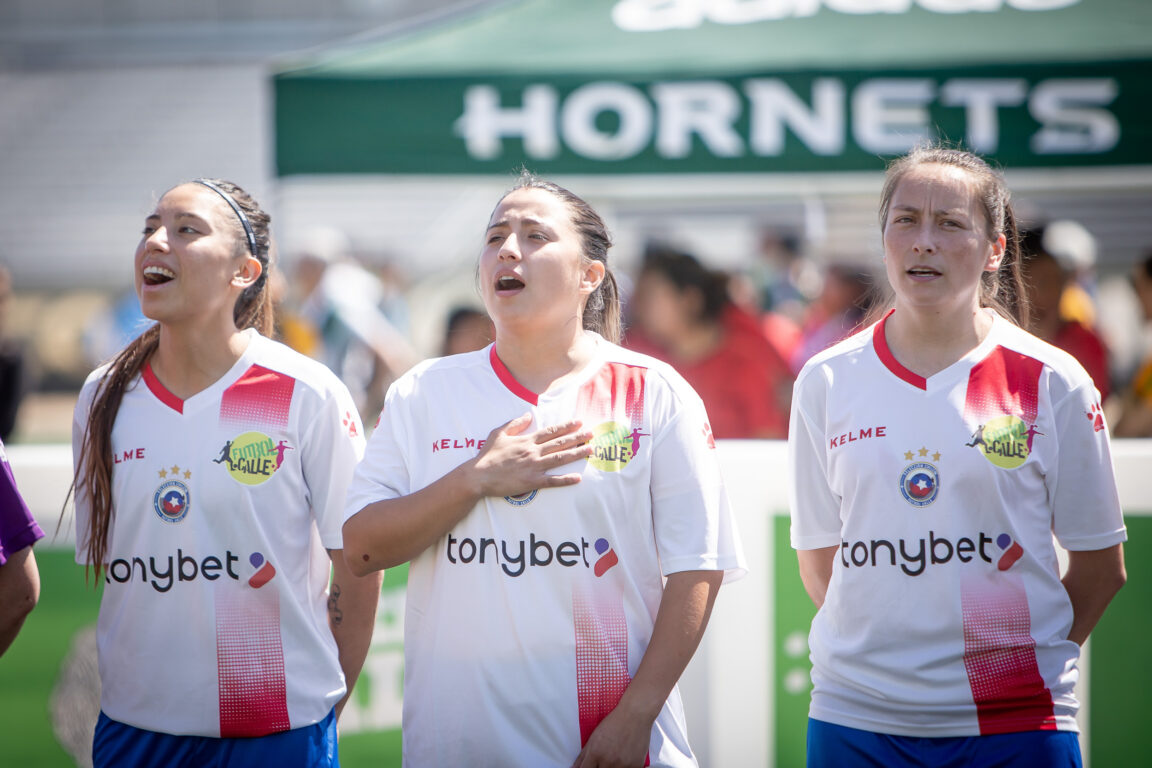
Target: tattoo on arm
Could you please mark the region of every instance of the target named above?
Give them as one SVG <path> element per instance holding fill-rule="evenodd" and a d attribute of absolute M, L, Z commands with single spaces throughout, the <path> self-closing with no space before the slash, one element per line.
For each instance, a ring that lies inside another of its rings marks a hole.
<path fill-rule="evenodd" d="M 333 582 L 330 591 L 330 595 L 327 602 L 327 606 L 333 625 L 339 625 L 342 623 L 343 613 L 338 604 L 341 593 L 339 585 Z"/>

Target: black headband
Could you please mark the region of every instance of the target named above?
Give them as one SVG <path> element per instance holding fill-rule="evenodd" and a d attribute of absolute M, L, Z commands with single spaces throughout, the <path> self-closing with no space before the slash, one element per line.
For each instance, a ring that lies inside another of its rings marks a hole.
<path fill-rule="evenodd" d="M 252 256 L 257 257 L 257 251 L 256 238 L 253 229 L 247 216 L 232 196 L 214 183 L 201 178 L 193 180 L 193 183 L 198 183 L 212 190 L 221 196 L 229 205 L 234 211 L 240 220 L 246 236 L 249 251 Z"/>

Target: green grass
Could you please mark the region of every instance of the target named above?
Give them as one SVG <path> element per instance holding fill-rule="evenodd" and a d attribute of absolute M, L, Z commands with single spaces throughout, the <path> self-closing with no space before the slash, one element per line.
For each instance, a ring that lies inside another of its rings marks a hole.
<path fill-rule="evenodd" d="M 0 662 L 0 719 L 6 737 L 2 739 L 5 764 L 13 766 L 71 766 L 75 763 L 58 744 L 53 734 L 49 714 L 49 700 L 60 666 L 76 632 L 84 626 L 96 623 L 100 593 L 84 583 L 84 567 L 75 565 L 71 550 L 53 550 L 37 548 L 35 553 L 41 577 L 41 597 L 38 606 L 28 618 L 20 635 Z"/>
<path fill-rule="evenodd" d="M 41 596 L 39 604 L 27 620 L 21 633 L 0 662 L 0 743 L 3 755 L 0 765 L 38 768 L 72 767 L 76 764 L 58 743 L 52 729 L 49 704 L 62 662 L 79 630 L 96 622 L 101 592 L 84 583 L 84 567 L 74 564 L 72 551 L 37 547 L 35 553 L 41 577 Z M 350 734 L 341 737 L 340 748 L 341 764 L 346 768 L 389 768 L 401 766 L 401 740 L 399 728 L 391 731 Z M 388 573 L 388 587 L 403 585 L 407 568 Z"/>

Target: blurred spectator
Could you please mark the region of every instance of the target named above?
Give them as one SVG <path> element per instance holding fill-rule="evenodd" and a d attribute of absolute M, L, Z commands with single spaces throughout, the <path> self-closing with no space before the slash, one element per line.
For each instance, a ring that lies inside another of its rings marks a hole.
<path fill-rule="evenodd" d="M 1097 247 L 1095 237 L 1080 223 L 1070 220 L 1055 220 L 1040 228 L 1042 249 L 1053 256 L 1069 275 L 1060 300 L 1060 316 L 1066 320 L 1079 322 L 1085 328 L 1097 327 L 1096 294 L 1096 275 Z"/>
<path fill-rule="evenodd" d="M 625 345 L 669 362 L 691 385 L 704 401 L 715 438 L 782 438 L 786 436 L 792 378 L 786 365 L 760 332 L 756 319 L 731 303 L 727 291 L 727 275 L 704 268 L 693 256 L 662 247 L 649 247 L 638 277 L 630 308 L 633 327 L 628 329 Z"/>
<path fill-rule="evenodd" d="M 760 234 L 758 255 L 748 270 L 748 276 L 757 291 L 761 310 L 781 315 L 798 324 L 802 321 L 807 305 L 818 293 L 820 285 L 820 271 L 812 260 L 802 255 L 799 242 L 795 235 L 766 228 Z"/>
<path fill-rule="evenodd" d="M 1120 412 L 1112 431 L 1116 437 L 1152 437 L 1152 354 L 1150 354 L 1141 365 L 1130 386 L 1121 393 L 1121 401 Z M 1146 331 L 1152 323 L 1152 251 L 1142 261 L 1134 266 L 1131 273 L 1132 284 L 1140 304 Z"/>
<path fill-rule="evenodd" d="M 494 340 L 495 332 L 492 321 L 484 311 L 469 306 L 457 306 L 449 314 L 441 347 L 441 355 L 445 356 L 479 350 L 484 348 Z"/>
<path fill-rule="evenodd" d="M 1023 276 L 1029 291 L 1030 314 L 1028 330 L 1040 338 L 1066 351 L 1078 360 L 1090 375 L 1103 400 L 1107 399 L 1111 390 L 1107 348 L 1103 341 L 1093 329 L 1080 321 L 1062 315 L 1063 298 L 1070 288 L 1076 289 L 1075 279 L 1076 267 L 1074 262 L 1058 256 L 1048 249 L 1048 244 L 1053 241 L 1047 227 L 1035 227 L 1023 233 L 1021 241 Z M 1085 304 L 1076 301 L 1081 308 L 1079 314 L 1083 317 Z M 1092 307 L 1090 300 L 1086 307 Z"/>
<path fill-rule="evenodd" d="M 810 357 L 852 334 L 862 325 L 866 312 L 874 277 L 866 268 L 848 263 L 830 263 L 825 268 L 822 288 L 814 301 L 808 306 L 801 329 L 801 337 L 790 359 L 791 368 L 794 373 L 799 371 Z"/>
<path fill-rule="evenodd" d="M 0 441 L 8 440 L 15 426 L 18 409 L 24 394 L 25 384 L 25 355 L 23 346 L 19 341 L 9 336 L 8 329 L 8 314 L 12 296 L 12 283 L 11 274 L 6 266 L 0 265 Z"/>
<path fill-rule="evenodd" d="M 89 362 L 93 367 L 98 366 L 110 360 L 132 340 L 142 333 L 152 322 L 142 314 L 135 287 L 131 286 L 116 297 L 111 305 L 94 315 L 86 325 L 83 336 L 83 346 Z"/>
<path fill-rule="evenodd" d="M 388 296 L 379 278 L 363 267 L 352 255 L 349 241 L 343 233 L 332 229 L 313 230 L 296 254 L 284 302 L 287 318 L 281 329 L 285 342 L 325 363 L 345 382 L 364 416 L 377 412 L 388 384 L 418 360 L 415 352 L 405 336 L 399 332 L 381 308 Z"/>

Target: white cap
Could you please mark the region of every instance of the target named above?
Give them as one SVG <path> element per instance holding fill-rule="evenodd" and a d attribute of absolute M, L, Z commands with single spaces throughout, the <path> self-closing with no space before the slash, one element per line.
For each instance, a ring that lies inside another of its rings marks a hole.
<path fill-rule="evenodd" d="M 1042 242 L 1043 249 L 1051 254 L 1066 270 L 1080 271 L 1093 267 L 1097 259 L 1097 245 L 1094 236 L 1081 224 L 1072 220 L 1058 220 L 1050 223 L 1045 227 Z"/>

